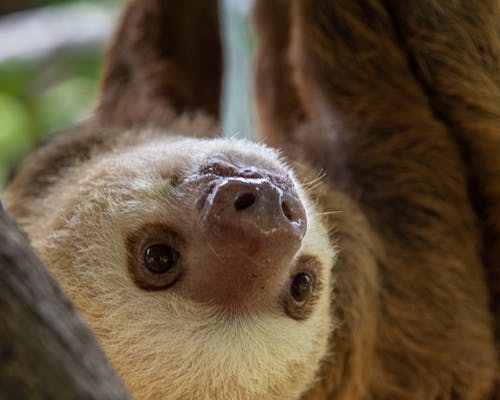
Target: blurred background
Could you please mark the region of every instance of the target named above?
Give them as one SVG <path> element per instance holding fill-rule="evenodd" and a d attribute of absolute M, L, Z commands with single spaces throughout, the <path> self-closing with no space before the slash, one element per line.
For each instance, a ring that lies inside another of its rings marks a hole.
<path fill-rule="evenodd" d="M 112 33 L 124 0 L 0 0 L 0 192 L 7 182 L 12 170 L 32 148 L 46 136 L 72 125 L 88 116 L 92 109 L 96 95 L 102 57 L 107 41 Z M 252 123 L 250 60 L 253 46 L 248 19 L 251 0 L 223 0 L 221 6 L 221 13 L 223 24 L 226 65 L 223 103 L 224 117 L 222 130 L 226 136 L 240 136 L 251 137 Z"/>

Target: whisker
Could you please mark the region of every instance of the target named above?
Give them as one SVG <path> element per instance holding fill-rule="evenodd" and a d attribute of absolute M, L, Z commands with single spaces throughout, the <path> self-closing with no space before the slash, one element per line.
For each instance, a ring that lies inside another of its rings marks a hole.
<path fill-rule="evenodd" d="M 322 184 L 323 179 L 325 178 L 326 174 L 321 169 L 316 175 L 316 176 L 309 181 L 304 182 L 302 186 L 306 192 L 312 191 Z"/>
<path fill-rule="evenodd" d="M 342 210 L 334 210 L 330 211 L 320 212 L 315 213 L 316 216 L 325 216 L 339 214 L 345 212 Z"/>
<path fill-rule="evenodd" d="M 210 249 L 214 254 L 218 260 L 219 260 L 221 264 L 224 264 L 224 261 L 223 260 L 212 246 L 211 246 L 209 241 L 207 241 L 207 244 Z"/>

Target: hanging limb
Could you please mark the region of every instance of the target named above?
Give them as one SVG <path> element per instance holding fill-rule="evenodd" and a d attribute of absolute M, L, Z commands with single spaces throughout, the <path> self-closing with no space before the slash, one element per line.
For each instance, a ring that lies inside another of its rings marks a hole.
<path fill-rule="evenodd" d="M 495 317 L 497 344 L 500 340 L 500 127 L 500 26 L 498 22 L 500 17 L 500 2 L 493 0 L 484 0 L 479 2 L 453 1 L 444 3 L 428 0 L 416 2 L 405 2 L 386 0 L 386 6 L 397 29 L 399 39 L 406 49 L 416 77 L 427 94 L 434 112 L 447 126 L 459 145 L 468 169 L 470 194 L 477 214 L 480 218 L 484 244 L 483 257 L 490 289 L 491 304 Z"/>

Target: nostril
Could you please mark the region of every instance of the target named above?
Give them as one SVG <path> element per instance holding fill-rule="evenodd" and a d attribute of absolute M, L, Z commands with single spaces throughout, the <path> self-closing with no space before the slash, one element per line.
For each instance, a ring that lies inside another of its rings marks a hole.
<path fill-rule="evenodd" d="M 293 222 L 293 217 L 291 209 L 288 203 L 289 202 L 284 201 L 281 203 L 281 207 L 283 212 L 287 219 L 291 222 Z"/>
<path fill-rule="evenodd" d="M 251 206 L 255 203 L 256 198 L 254 194 L 249 192 L 241 194 L 240 194 L 235 201 L 234 206 L 237 211 L 240 211 L 250 207 Z"/>

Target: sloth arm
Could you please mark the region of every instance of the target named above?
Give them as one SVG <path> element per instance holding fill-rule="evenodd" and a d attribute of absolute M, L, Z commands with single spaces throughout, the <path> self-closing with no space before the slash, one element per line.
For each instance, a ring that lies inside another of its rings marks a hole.
<path fill-rule="evenodd" d="M 100 100 L 96 112 L 97 118 L 101 124 L 123 127 L 137 126 L 143 128 L 148 125 L 167 127 L 181 114 L 203 114 L 217 121 L 220 117 L 220 103 L 222 72 L 222 52 L 220 34 L 218 0 L 196 1 L 174 0 L 132 0 L 126 8 L 107 54 L 101 84 Z"/>
<path fill-rule="evenodd" d="M 484 242 L 483 257 L 487 271 L 493 311 L 496 319 L 495 324 L 497 343 L 500 337 L 500 23 L 500 4 L 497 0 L 439 2 L 427 0 L 418 2 L 387 1 L 388 7 L 401 41 L 407 49 L 416 76 L 430 99 L 430 104 L 434 112 L 447 126 L 459 145 L 468 169 L 471 196 L 475 210 L 480 218 Z"/>
<path fill-rule="evenodd" d="M 130 0 L 125 9 L 106 55 L 101 80 L 99 99 L 94 113 L 89 119 L 70 129 L 53 136 L 32 153 L 9 186 L 10 197 L 16 199 L 10 212 L 17 217 L 29 217 L 34 211 L 32 207 L 61 176 L 74 165 L 79 165 L 99 153 L 147 139 L 147 131 L 142 139 L 135 135 L 149 127 L 164 129 L 160 132 L 191 133 L 195 136 L 213 137 L 219 133 L 221 84 L 222 80 L 222 51 L 220 37 L 218 0 L 195 1 L 173 0 Z"/>
<path fill-rule="evenodd" d="M 326 211 L 341 211 L 326 218 L 341 254 L 335 267 L 337 283 L 333 310 L 343 325 L 332 338 L 334 360 L 325 362 L 321 385 L 309 398 L 320 398 L 325 392 L 338 398 L 362 398 L 368 393 L 373 398 L 412 399 L 445 398 L 479 398 L 490 392 L 496 369 L 495 352 L 475 217 L 468 198 L 466 173 L 456 141 L 442 122 L 436 118 L 426 93 L 415 78 L 405 50 L 401 46 L 391 15 L 380 0 L 297 1 L 284 13 L 282 1 L 258 0 L 255 16 L 258 39 L 257 95 L 261 133 L 266 142 L 280 146 L 288 157 L 325 174 L 319 197 Z"/>

